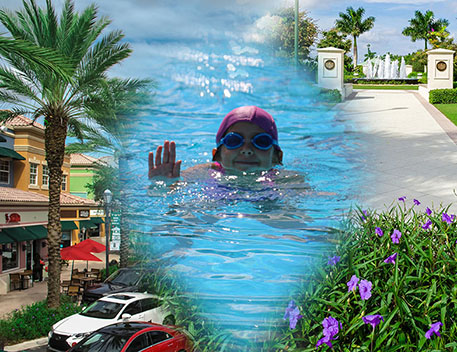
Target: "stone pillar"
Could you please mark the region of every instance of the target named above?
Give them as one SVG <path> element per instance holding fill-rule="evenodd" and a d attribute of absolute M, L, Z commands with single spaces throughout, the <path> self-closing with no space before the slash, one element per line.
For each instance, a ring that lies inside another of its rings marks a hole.
<path fill-rule="evenodd" d="M 453 89 L 453 57 L 454 51 L 445 49 L 435 49 L 427 51 L 428 58 L 427 75 L 427 87 L 429 90 L 436 89 Z"/>
<path fill-rule="evenodd" d="M 328 89 L 338 89 L 340 92 L 344 100 L 345 95 L 344 84 L 344 55 L 345 51 L 342 49 L 331 47 L 325 48 L 318 48 L 318 86 Z"/>

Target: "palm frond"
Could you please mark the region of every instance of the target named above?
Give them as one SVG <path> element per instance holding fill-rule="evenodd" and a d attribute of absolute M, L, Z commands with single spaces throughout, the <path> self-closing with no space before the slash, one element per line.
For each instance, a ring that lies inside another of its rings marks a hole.
<path fill-rule="evenodd" d="M 20 77 L 20 72 L 19 74 L 8 68 L 4 66 L 0 66 L 0 89 L 7 90 L 16 93 L 16 94 L 29 99 L 33 101 L 40 102 L 36 92 Z M 16 102 L 21 105 L 20 101 Z"/>

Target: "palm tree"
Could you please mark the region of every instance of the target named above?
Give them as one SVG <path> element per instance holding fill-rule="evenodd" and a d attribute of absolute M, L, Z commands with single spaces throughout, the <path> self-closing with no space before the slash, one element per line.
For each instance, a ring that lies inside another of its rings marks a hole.
<path fill-rule="evenodd" d="M 353 64 L 355 69 L 357 65 L 357 38 L 362 34 L 368 31 L 374 27 L 375 18 L 371 16 L 364 20 L 362 19 L 365 12 L 365 9 L 361 7 L 355 10 L 351 7 L 346 8 L 346 13 L 340 12 L 339 15 L 340 19 L 336 19 L 336 27 L 340 32 L 344 34 L 353 36 Z"/>
<path fill-rule="evenodd" d="M 443 27 L 447 27 L 449 24 L 448 20 L 442 19 L 435 20 L 433 11 L 427 10 L 424 15 L 421 11 L 416 10 L 415 13 L 415 17 L 409 20 L 410 25 L 402 30 L 402 34 L 406 36 L 410 36 L 412 41 L 414 42 L 419 39 L 423 39 L 425 43 L 425 50 L 427 50 L 427 44 L 429 36 L 429 32 L 434 31 L 440 31 Z"/>
<path fill-rule="evenodd" d="M 92 94 L 92 100 L 98 105 L 106 105 L 101 115 L 98 110 L 91 112 L 89 123 L 80 123 L 79 128 L 80 134 L 73 136 L 78 137 L 79 142 L 67 145 L 66 153 L 84 153 L 96 151 L 113 157 L 118 166 L 117 170 L 108 165 L 98 165 L 96 172 L 96 184 L 90 186 L 97 190 L 94 200 L 103 200 L 103 190 L 107 188 L 113 191 L 113 198 L 121 207 L 121 232 L 120 255 L 120 267 L 126 267 L 129 255 L 129 230 L 126 225 L 125 216 L 127 212 L 125 201 L 119 192 L 123 185 L 123 175 L 125 171 L 129 138 L 126 132 L 139 115 L 150 101 L 149 88 L 155 85 L 149 80 L 121 80 L 116 78 L 108 80 L 104 86 Z M 116 170 L 117 174 L 113 175 Z"/>
<path fill-rule="evenodd" d="M 72 80 L 66 81 L 30 61 L 15 55 L 4 55 L 10 67 L 0 67 L 0 97 L 10 103 L 15 103 L 17 107 L 8 111 L 3 111 L 2 118 L 10 118 L 20 114 L 29 114 L 34 119 L 44 116 L 46 158 L 49 170 L 48 252 L 49 258 L 48 306 L 54 308 L 60 305 L 60 250 L 59 245 L 61 237 L 60 210 L 60 199 L 62 175 L 62 167 L 65 150 L 65 142 L 68 130 L 79 131 L 78 119 L 89 117 L 88 110 L 95 111 L 105 108 L 103 104 L 97 104 L 92 98 L 91 93 L 98 90 L 106 81 L 106 71 L 111 67 L 130 55 L 131 51 L 128 44 L 119 43 L 124 35 L 119 31 L 113 31 L 102 37 L 101 33 L 111 22 L 105 18 L 97 19 L 97 9 L 93 4 L 79 14 L 75 12 L 73 2 L 69 0 L 65 1 L 60 18 L 58 18 L 50 0 L 46 0 L 46 6 L 43 10 L 37 6 L 35 0 L 23 0 L 24 9 L 13 13 L 7 10 L 0 10 L 0 21 L 15 40 L 27 40 L 40 47 L 53 49 L 67 59 L 71 67 L 69 73 Z"/>
<path fill-rule="evenodd" d="M 41 48 L 27 41 L 7 38 L 0 35 L 0 55 L 3 56 L 15 55 L 20 57 L 24 60 L 31 62 L 33 62 L 44 69 L 47 69 L 55 72 L 55 73 L 63 78 L 69 79 L 67 74 L 65 68 L 69 69 L 66 59 L 57 54 L 53 49 Z"/>

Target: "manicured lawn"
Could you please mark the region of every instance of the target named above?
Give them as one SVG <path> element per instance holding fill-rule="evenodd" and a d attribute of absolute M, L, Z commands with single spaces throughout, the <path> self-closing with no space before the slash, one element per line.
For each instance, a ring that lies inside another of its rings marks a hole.
<path fill-rule="evenodd" d="M 434 104 L 435 107 L 439 110 L 451 121 L 457 126 L 457 104 Z"/>
<path fill-rule="evenodd" d="M 370 89 L 391 90 L 418 90 L 418 86 L 414 85 L 378 85 L 358 84 L 354 84 L 352 89 Z"/>

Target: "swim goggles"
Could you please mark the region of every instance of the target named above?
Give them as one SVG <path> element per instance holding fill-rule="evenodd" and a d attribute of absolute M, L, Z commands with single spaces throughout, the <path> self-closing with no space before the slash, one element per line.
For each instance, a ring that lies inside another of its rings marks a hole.
<path fill-rule="evenodd" d="M 265 133 L 261 133 L 256 135 L 251 139 L 251 143 L 258 149 L 263 150 L 268 150 L 274 145 L 279 147 L 278 142 L 272 138 L 269 134 Z M 221 139 L 217 146 L 219 148 L 223 143 L 227 149 L 232 150 L 236 149 L 240 147 L 244 144 L 245 140 L 243 136 L 235 132 L 232 132 L 227 134 L 224 138 Z"/>

